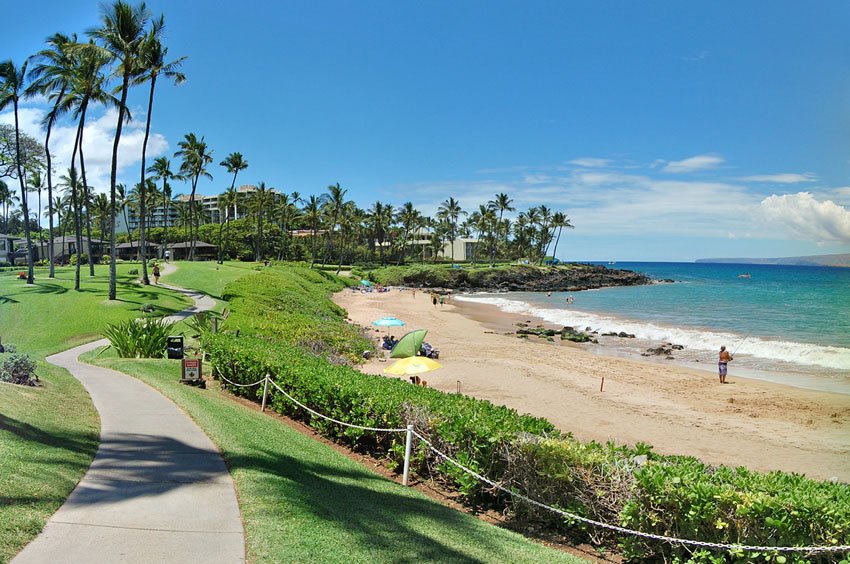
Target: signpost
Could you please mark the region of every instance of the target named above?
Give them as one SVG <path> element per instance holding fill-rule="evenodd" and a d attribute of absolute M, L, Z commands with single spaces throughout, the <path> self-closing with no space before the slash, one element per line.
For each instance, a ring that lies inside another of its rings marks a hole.
<path fill-rule="evenodd" d="M 202 359 L 188 359 L 184 358 L 182 361 L 182 368 L 181 383 L 196 384 L 202 383 Z"/>

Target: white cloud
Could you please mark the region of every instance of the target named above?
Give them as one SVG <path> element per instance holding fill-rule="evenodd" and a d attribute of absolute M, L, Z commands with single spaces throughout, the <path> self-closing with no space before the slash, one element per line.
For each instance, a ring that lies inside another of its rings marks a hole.
<path fill-rule="evenodd" d="M 580 158 L 569 161 L 569 163 L 577 166 L 589 168 L 597 168 L 609 166 L 612 163 L 609 159 L 587 157 L 583 158 Z"/>
<path fill-rule="evenodd" d="M 698 155 L 678 161 L 668 161 L 662 170 L 669 173 L 687 173 L 714 168 L 725 162 L 722 156 L 715 155 Z"/>
<path fill-rule="evenodd" d="M 850 211 L 830 200 L 818 201 L 810 192 L 801 192 L 796 194 L 772 195 L 764 199 L 761 203 L 761 211 L 768 220 L 782 224 L 788 227 L 797 234 L 807 239 L 821 243 L 832 242 L 850 243 Z"/>
<path fill-rule="evenodd" d="M 89 113 L 83 136 L 84 141 L 83 146 L 88 184 L 94 187 L 96 192 L 108 192 L 110 182 L 112 150 L 115 130 L 118 114 L 114 108 L 98 113 Z M 134 112 L 135 120 L 123 126 L 118 155 L 118 180 L 129 185 L 137 184 L 141 157 L 141 150 L 144 139 L 144 112 Z M 63 174 L 69 168 L 77 128 L 75 122 L 63 121 L 53 127 L 50 146 L 54 172 L 57 176 Z M 42 109 L 22 106 L 19 110 L 19 123 L 23 131 L 39 140 L 45 138 L 41 122 L 46 112 Z M 155 157 L 164 154 L 168 149 L 168 142 L 162 134 L 151 132 L 147 148 L 147 159 L 150 163 Z M 10 112 L 5 112 L 0 115 L 0 123 L 14 123 L 14 115 Z"/>
<path fill-rule="evenodd" d="M 778 173 L 780 174 L 760 175 L 753 175 L 740 178 L 740 180 L 747 182 L 767 182 L 783 184 L 789 184 L 807 182 L 814 182 L 818 180 L 818 176 L 813 173 Z"/>

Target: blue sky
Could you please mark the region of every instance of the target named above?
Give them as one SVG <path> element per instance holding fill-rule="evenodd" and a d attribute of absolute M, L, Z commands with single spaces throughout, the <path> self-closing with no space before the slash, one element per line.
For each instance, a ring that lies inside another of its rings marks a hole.
<path fill-rule="evenodd" d="M 471 211 L 498 192 L 507 192 L 521 209 L 541 204 L 566 212 L 576 226 L 558 252 L 569 260 L 688 260 L 711 256 L 782 256 L 850 252 L 850 50 L 845 39 L 850 17 L 848 3 L 635 2 L 221 2 L 148 2 L 150 10 L 166 15 L 166 41 L 172 56 L 187 56 L 184 86 L 161 85 L 156 102 L 149 156 L 172 155 L 184 133 L 203 134 L 215 152 L 214 179 L 198 186 L 201 194 L 221 193 L 231 180 L 217 163 L 232 151 L 241 151 L 250 164 L 238 183 L 263 182 L 282 190 L 316 195 L 338 181 L 363 208 L 378 200 L 398 205 L 409 199 L 427 214 L 450 195 Z M 35 0 L 3 7 L 6 21 L 0 57 L 20 60 L 42 48 L 43 38 L 56 31 L 81 33 L 99 22 L 97 2 Z M 109 142 L 115 116 L 100 110 L 85 135 L 96 189 L 108 189 Z M 129 99 L 138 123 L 130 126 L 121 156 L 121 179 L 136 182 L 146 90 L 136 88 Z M 34 134 L 44 106 L 35 101 L 24 107 L 24 124 Z M 52 152 L 70 151 L 71 128 L 69 123 Z"/>

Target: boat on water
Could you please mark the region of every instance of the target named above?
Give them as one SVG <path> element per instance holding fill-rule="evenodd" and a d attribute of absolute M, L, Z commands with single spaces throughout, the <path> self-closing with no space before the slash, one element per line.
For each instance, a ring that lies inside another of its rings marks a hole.
<path fill-rule="evenodd" d="M 751 278 L 751 274 L 749 273 L 743 273 L 738 275 L 738 278 Z"/>

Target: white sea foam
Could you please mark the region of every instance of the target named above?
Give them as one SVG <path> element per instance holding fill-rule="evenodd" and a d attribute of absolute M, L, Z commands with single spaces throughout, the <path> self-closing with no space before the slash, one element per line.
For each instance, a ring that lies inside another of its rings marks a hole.
<path fill-rule="evenodd" d="M 837 370 L 850 370 L 850 349 L 837 347 L 768 339 L 750 336 L 742 344 L 743 335 L 690 328 L 679 328 L 568 309 L 542 308 L 522 301 L 493 296 L 468 295 L 457 296 L 457 300 L 495 305 L 504 312 L 534 316 L 556 325 L 571 326 L 581 330 L 589 327 L 600 333 L 611 332 L 625 332 L 650 341 L 681 344 L 691 350 L 715 352 L 724 344 L 733 351 L 740 344 L 739 352 L 750 357 Z"/>

